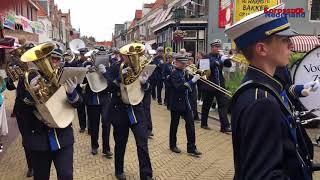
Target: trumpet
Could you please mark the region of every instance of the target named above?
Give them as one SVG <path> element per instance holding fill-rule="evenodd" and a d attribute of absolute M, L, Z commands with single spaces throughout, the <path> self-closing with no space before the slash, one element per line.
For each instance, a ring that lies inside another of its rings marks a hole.
<path fill-rule="evenodd" d="M 187 71 L 192 75 L 198 74 L 202 77 L 199 80 L 209 86 L 217 90 L 230 97 L 232 97 L 232 92 L 231 92 L 216 84 L 212 82 L 205 78 L 206 76 L 206 72 L 202 70 L 197 69 L 195 65 L 196 64 L 192 64 L 188 66 L 187 67 Z"/>

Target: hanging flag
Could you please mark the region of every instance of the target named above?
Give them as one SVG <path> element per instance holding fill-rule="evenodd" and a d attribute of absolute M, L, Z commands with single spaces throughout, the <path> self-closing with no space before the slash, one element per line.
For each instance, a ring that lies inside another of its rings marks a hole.
<path fill-rule="evenodd" d="M 220 0 L 219 11 L 219 22 L 218 27 L 221 28 L 226 28 L 224 27 L 228 24 L 231 24 L 232 20 L 232 7 L 233 9 L 232 5 L 231 0 Z"/>

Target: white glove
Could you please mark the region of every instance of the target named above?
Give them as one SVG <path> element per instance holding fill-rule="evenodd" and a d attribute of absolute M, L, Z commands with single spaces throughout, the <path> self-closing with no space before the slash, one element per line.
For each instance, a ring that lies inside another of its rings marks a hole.
<path fill-rule="evenodd" d="M 86 65 L 86 68 L 89 69 L 93 66 L 90 65 Z"/>
<path fill-rule="evenodd" d="M 65 89 L 68 94 L 71 94 L 75 89 L 77 85 L 77 77 L 72 78 L 74 79 L 67 79 L 65 84 L 64 85 Z"/>
<path fill-rule="evenodd" d="M 147 81 L 149 77 L 149 73 L 148 72 L 145 72 L 140 76 L 140 80 L 141 84 L 145 84 Z"/>
<path fill-rule="evenodd" d="M 129 69 L 130 70 L 132 69 L 129 67 L 127 67 L 122 70 L 122 74 L 124 74 L 128 73 Z"/>
<path fill-rule="evenodd" d="M 195 83 L 201 78 L 199 74 L 195 74 L 191 80 L 194 84 Z"/>
<path fill-rule="evenodd" d="M 103 74 L 106 73 L 106 69 L 105 65 L 101 64 L 99 64 L 98 68 L 99 72 Z"/>
<path fill-rule="evenodd" d="M 307 96 L 311 93 L 309 92 L 314 92 L 318 90 L 320 86 L 320 84 L 318 80 L 316 81 L 312 81 L 305 84 L 304 83 L 304 88 L 301 93 L 303 96 Z"/>

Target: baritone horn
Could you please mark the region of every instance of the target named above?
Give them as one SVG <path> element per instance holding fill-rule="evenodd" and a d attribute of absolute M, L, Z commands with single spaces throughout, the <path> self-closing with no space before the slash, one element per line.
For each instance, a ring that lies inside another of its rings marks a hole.
<path fill-rule="evenodd" d="M 26 89 L 30 94 L 34 101 L 40 117 L 39 119 L 48 126 L 54 128 L 65 128 L 71 123 L 75 116 L 73 107 L 66 101 L 66 94 L 64 88 L 59 85 L 58 80 L 57 71 L 54 67 L 51 60 L 51 54 L 55 48 L 54 44 L 49 42 L 41 44 L 29 50 L 21 56 L 21 61 L 28 63 L 35 63 L 36 68 L 27 70 L 24 76 L 24 84 Z M 32 86 L 29 81 L 32 77 L 36 77 L 38 80 L 36 86 Z"/>
<path fill-rule="evenodd" d="M 139 43 L 132 43 L 125 46 L 120 49 L 120 53 L 122 56 L 124 60 L 125 61 L 121 63 L 120 67 L 120 71 L 122 83 L 120 84 L 121 92 L 121 96 L 124 103 L 128 104 L 135 105 L 139 104 L 142 100 L 144 96 L 144 92 L 142 89 L 141 84 L 139 78 L 140 75 L 145 66 L 146 66 L 150 63 L 150 59 L 147 59 L 145 55 L 144 54 L 145 50 L 145 46 L 143 44 Z M 122 70 L 126 67 L 130 67 L 130 69 L 126 74 L 122 74 Z"/>

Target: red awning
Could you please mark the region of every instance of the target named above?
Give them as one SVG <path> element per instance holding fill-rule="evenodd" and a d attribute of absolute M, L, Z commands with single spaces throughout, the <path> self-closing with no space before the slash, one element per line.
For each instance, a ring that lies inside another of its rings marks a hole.
<path fill-rule="evenodd" d="M 290 38 L 293 44 L 293 47 L 292 51 L 297 52 L 307 52 L 313 49 L 318 46 L 320 46 L 320 41 L 318 37 L 314 36 L 295 36 Z"/>

